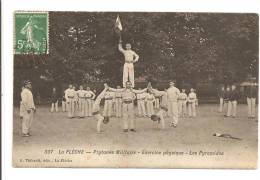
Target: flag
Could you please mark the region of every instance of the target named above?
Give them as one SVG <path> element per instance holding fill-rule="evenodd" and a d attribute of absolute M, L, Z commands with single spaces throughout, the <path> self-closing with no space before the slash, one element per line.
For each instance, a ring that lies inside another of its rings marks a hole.
<path fill-rule="evenodd" d="M 118 15 L 116 20 L 115 25 L 116 30 L 122 31 L 122 26 L 119 15 Z"/>

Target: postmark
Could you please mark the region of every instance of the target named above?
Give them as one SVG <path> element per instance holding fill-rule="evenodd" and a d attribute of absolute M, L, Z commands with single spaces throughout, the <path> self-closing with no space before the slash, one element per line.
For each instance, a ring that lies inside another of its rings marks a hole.
<path fill-rule="evenodd" d="M 16 11 L 14 14 L 14 21 L 15 25 L 14 30 L 14 53 L 17 54 L 48 54 L 49 52 L 49 43 L 48 45 L 49 39 L 49 19 L 48 12 L 36 12 L 20 11 Z"/>

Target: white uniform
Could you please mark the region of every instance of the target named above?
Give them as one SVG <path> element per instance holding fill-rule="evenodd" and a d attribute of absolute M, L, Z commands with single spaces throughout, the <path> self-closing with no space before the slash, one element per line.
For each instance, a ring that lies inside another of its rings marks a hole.
<path fill-rule="evenodd" d="M 104 89 L 98 96 L 94 102 L 93 104 L 93 108 L 92 111 L 94 116 L 97 121 L 97 132 L 101 132 L 101 126 L 102 122 L 104 119 L 105 118 L 101 115 L 100 110 L 100 103 L 101 101 L 104 97 L 107 90 L 108 89 Z"/>
<path fill-rule="evenodd" d="M 156 94 L 153 96 L 155 97 L 154 106 L 155 109 L 159 109 L 160 107 L 160 97 L 162 97 Z"/>
<path fill-rule="evenodd" d="M 168 105 L 168 110 L 169 114 L 172 118 L 172 124 L 173 124 L 177 125 L 178 121 L 178 106 L 177 102 L 180 92 L 178 88 L 174 87 L 171 87 L 167 89 L 167 93 Z"/>
<path fill-rule="evenodd" d="M 85 99 L 85 92 L 86 94 L 85 90 L 78 90 L 77 92 L 79 107 L 79 115 L 80 117 L 84 117 L 85 113 L 85 102 L 86 104 Z"/>
<path fill-rule="evenodd" d="M 185 93 L 180 93 L 178 100 L 178 107 L 179 115 L 180 117 L 184 117 L 186 115 L 187 109 L 186 110 L 187 102 L 187 94 Z"/>
<path fill-rule="evenodd" d="M 116 117 L 122 117 L 122 93 L 120 92 L 116 92 L 115 95 L 115 105 Z"/>
<path fill-rule="evenodd" d="M 138 114 L 141 118 L 141 116 L 145 117 L 146 116 L 145 101 L 146 97 L 146 93 L 143 93 L 135 95 L 137 96 L 137 100 Z"/>
<path fill-rule="evenodd" d="M 85 91 L 85 116 L 90 117 L 88 116 L 92 116 L 92 109 L 93 109 L 92 105 L 92 101 L 95 97 L 95 94 L 91 91 Z"/>
<path fill-rule="evenodd" d="M 132 85 L 133 88 L 134 86 L 134 67 L 133 63 L 137 61 L 138 61 L 139 57 L 134 51 L 130 50 L 125 50 L 122 48 L 122 44 L 119 44 L 119 51 L 123 53 L 125 58 L 125 62 L 123 70 L 123 87 L 125 87 L 125 83 L 128 81 L 128 77 Z"/>
<path fill-rule="evenodd" d="M 23 134 L 27 134 L 31 131 L 30 130 L 32 124 L 34 113 L 35 107 L 32 93 L 31 92 L 29 89 L 26 88 L 22 90 L 21 95 L 21 104 L 23 109 L 22 112 L 22 118 L 23 116 L 22 125 L 22 132 Z"/>
<path fill-rule="evenodd" d="M 147 116 L 150 117 L 152 116 L 150 115 L 154 115 L 154 104 L 153 104 L 155 100 L 155 98 L 153 94 L 147 93 L 146 94 L 146 98 L 145 98 L 147 110 Z"/>
<path fill-rule="evenodd" d="M 188 96 L 188 111 L 189 117 L 196 117 L 196 102 L 197 98 L 196 93 L 192 92 L 190 92 Z"/>
<path fill-rule="evenodd" d="M 74 89 L 69 89 L 65 90 L 65 98 L 67 103 L 68 109 L 68 117 L 71 118 L 75 116 L 75 103 L 74 105 L 75 101 L 75 94 L 76 94 Z"/>
<path fill-rule="evenodd" d="M 135 98 L 135 94 L 137 94 L 144 93 L 147 89 L 140 90 L 128 89 L 126 88 L 120 89 L 108 88 L 112 91 L 117 92 L 122 92 L 123 110 L 123 128 L 124 130 L 128 130 L 129 124 L 130 121 L 130 129 L 135 129 L 134 109 L 134 105 L 133 102 Z"/>
<path fill-rule="evenodd" d="M 108 90 L 105 94 L 104 99 L 105 99 L 104 108 L 103 116 L 107 117 L 111 117 L 112 115 L 112 107 L 114 96 L 115 95 L 114 92 L 109 92 Z"/>
<path fill-rule="evenodd" d="M 65 90 L 62 98 L 62 112 L 66 112 L 67 110 L 66 100 L 65 95 Z"/>

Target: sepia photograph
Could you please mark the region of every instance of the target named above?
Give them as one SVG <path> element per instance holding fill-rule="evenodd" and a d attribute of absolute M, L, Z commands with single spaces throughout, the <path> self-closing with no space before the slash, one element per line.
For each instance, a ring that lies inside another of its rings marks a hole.
<path fill-rule="evenodd" d="M 252 13 L 140 12 L 29 11 L 13 11 L 14 26 L 13 53 L 13 89 L 13 124 L 12 165 L 16 168 L 43 168 L 47 167 L 92 168 L 172 168 L 233 169 L 256 169 L 258 162 L 258 119 L 259 15 Z"/>

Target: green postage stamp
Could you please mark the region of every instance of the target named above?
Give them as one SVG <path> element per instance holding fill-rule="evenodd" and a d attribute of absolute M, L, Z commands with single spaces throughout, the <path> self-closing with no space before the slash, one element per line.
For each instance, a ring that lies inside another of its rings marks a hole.
<path fill-rule="evenodd" d="M 49 19 L 48 12 L 38 12 L 16 11 L 14 14 L 14 21 L 15 25 L 14 32 L 14 50 L 15 54 L 48 54 L 49 52 L 49 43 L 48 45 L 49 39 L 49 30 L 48 32 L 49 24 Z"/>

